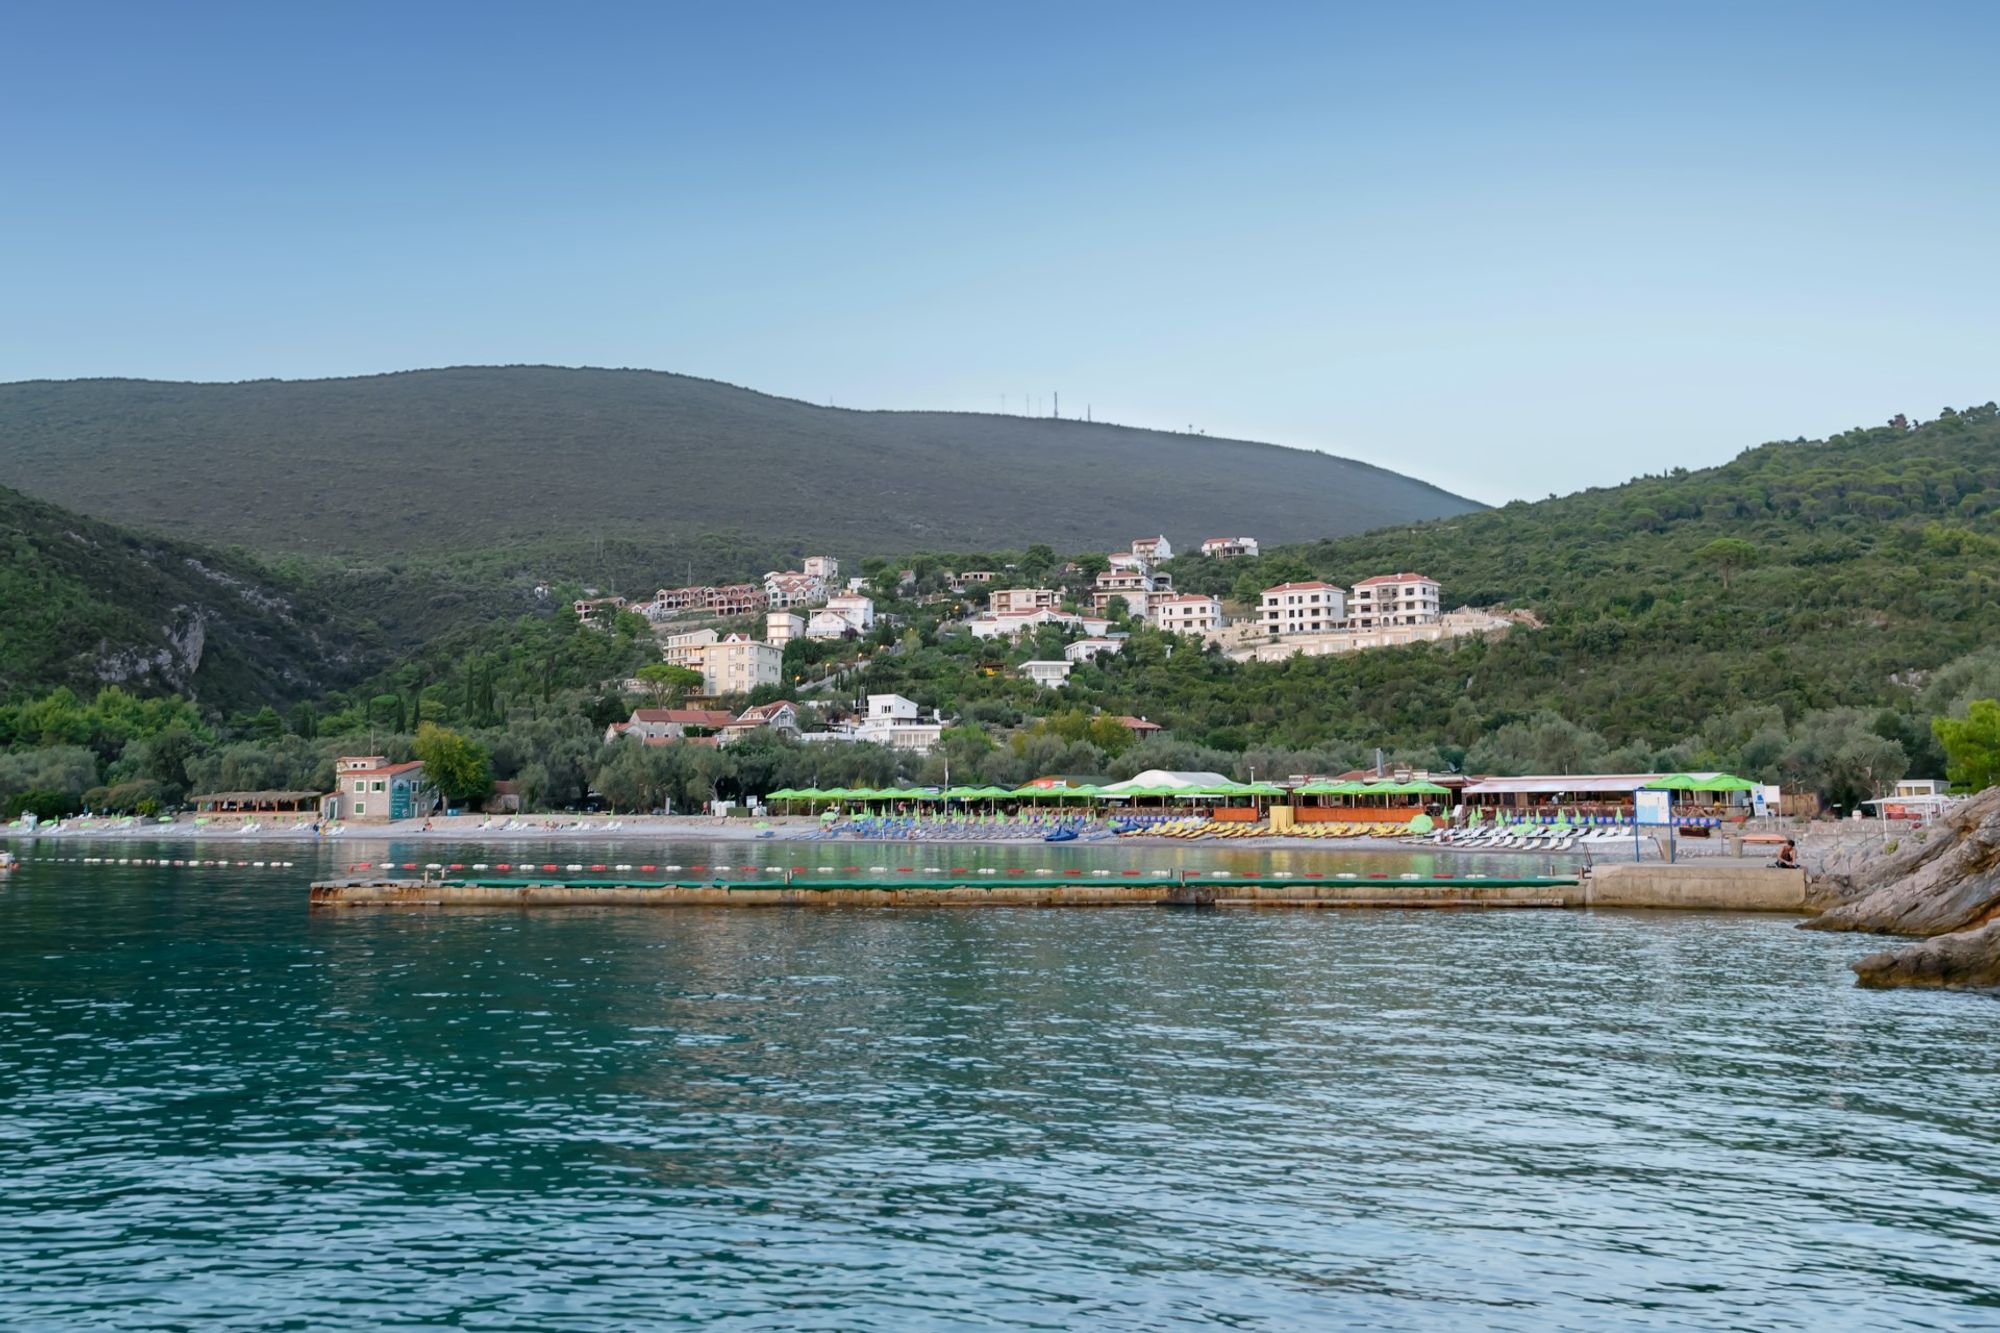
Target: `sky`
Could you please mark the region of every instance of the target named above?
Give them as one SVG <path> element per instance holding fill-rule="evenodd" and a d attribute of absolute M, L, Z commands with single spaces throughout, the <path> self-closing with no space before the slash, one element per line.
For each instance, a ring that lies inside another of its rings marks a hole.
<path fill-rule="evenodd" d="M 338 376 L 453 364 L 531 363 L 668 369 L 841 407 L 1061 413 L 1314 448 L 1390 466 L 1491 504 L 1723 461 L 1749 446 L 2000 398 L 2000 111 L 1985 64 L 2000 34 L 2000 5 L 1982 4 L 879 4 L 17 3 L 0 17 L 0 380 L 110 376 L 211 380 Z"/>

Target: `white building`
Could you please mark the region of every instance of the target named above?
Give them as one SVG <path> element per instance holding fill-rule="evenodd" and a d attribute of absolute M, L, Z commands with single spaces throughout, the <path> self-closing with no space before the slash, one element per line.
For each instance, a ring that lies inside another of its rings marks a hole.
<path fill-rule="evenodd" d="M 1021 663 L 1017 669 L 1023 677 L 1044 688 L 1059 688 L 1066 682 L 1074 664 L 1066 658 L 1062 660 L 1032 660 Z"/>
<path fill-rule="evenodd" d="M 1166 632 L 1193 634 L 1205 634 L 1221 628 L 1223 623 L 1221 602 L 1217 597 L 1195 594 L 1166 594 L 1150 598 L 1146 616 L 1156 628 Z"/>
<path fill-rule="evenodd" d="M 705 691 L 710 694 L 743 694 L 763 685 L 775 685 L 781 680 L 783 651 L 779 646 L 749 639 L 741 635 L 731 635 L 707 647 L 700 670 L 703 674 Z"/>
<path fill-rule="evenodd" d="M 1259 553 L 1259 543 L 1255 537 L 1219 537 L 1205 540 L 1202 544 L 1201 551 L 1204 556 L 1217 558 L 1256 557 Z"/>
<path fill-rule="evenodd" d="M 781 646 L 804 635 L 806 623 L 804 618 L 786 611 L 770 611 L 766 617 L 766 639 L 771 644 Z"/>
<path fill-rule="evenodd" d="M 701 671 L 707 650 L 721 639 L 719 633 L 710 627 L 666 636 L 662 641 L 662 660 L 669 664 Z"/>
<path fill-rule="evenodd" d="M 1355 629 L 1371 629 L 1436 623 L 1440 614 L 1440 584 L 1420 574 L 1400 573 L 1363 579 L 1355 585 L 1347 616 Z"/>
<path fill-rule="evenodd" d="M 1166 561 L 1172 558 L 1173 552 L 1171 545 L 1163 534 L 1152 537 L 1133 540 L 1130 550 L 1136 555 L 1154 564 Z"/>
<path fill-rule="evenodd" d="M 989 614 L 977 616 L 966 622 L 967 627 L 974 636 L 982 639 L 1011 638 L 1048 624 L 1062 625 L 1088 636 L 1101 637 L 1109 631 L 1111 622 L 1107 618 L 1083 616 L 1059 611 L 1045 609 L 1035 611 L 997 616 Z"/>
<path fill-rule="evenodd" d="M 1103 654 L 1114 654 L 1121 651 L 1125 640 L 1100 637 L 1090 637 L 1077 640 L 1064 647 L 1065 658 L 1072 663 L 1079 663 Z"/>
<path fill-rule="evenodd" d="M 850 594 L 828 599 L 827 609 L 846 617 L 858 630 L 865 631 L 873 628 L 876 622 L 874 603 L 870 597 Z"/>
<path fill-rule="evenodd" d="M 1097 577 L 1092 595 L 1092 609 L 1101 612 L 1108 610 L 1112 598 L 1123 598 L 1129 614 L 1142 618 L 1147 617 L 1153 597 L 1172 594 L 1171 576 L 1115 566 Z"/>
<path fill-rule="evenodd" d="M 838 581 L 839 565 L 837 558 L 825 555 L 807 557 L 803 564 L 803 572 L 807 575 L 820 579 L 829 588 Z"/>
<path fill-rule="evenodd" d="M 814 639 L 833 639 L 862 634 L 873 627 L 875 622 L 874 605 L 871 599 L 863 596 L 846 595 L 830 599 L 826 607 L 814 613 L 806 625 L 804 632 L 806 637 Z"/>
<path fill-rule="evenodd" d="M 795 571 L 771 571 L 763 576 L 763 589 L 769 608 L 781 610 L 790 607 L 804 607 L 818 605 L 828 600 L 828 585 L 824 579 L 808 573 Z"/>
<path fill-rule="evenodd" d="M 1444 641 L 1468 636 L 1485 636 L 1505 632 L 1517 624 L 1533 624 L 1532 619 L 1485 609 L 1459 608 L 1424 624 L 1379 626 L 1371 629 L 1346 627 L 1320 633 L 1304 632 L 1281 635 L 1276 638 L 1247 636 L 1223 644 L 1226 655 L 1236 661 L 1281 661 L 1295 655 L 1317 656 L 1404 646 L 1415 643 Z"/>
<path fill-rule="evenodd" d="M 931 719 L 923 719 L 915 702 L 896 694 L 876 694 L 867 696 L 867 712 L 860 722 L 835 727 L 825 731 L 800 733 L 800 741 L 817 743 L 870 742 L 920 754 L 928 754 L 939 742 L 944 723 L 934 715 Z"/>
<path fill-rule="evenodd" d="M 1010 588 L 993 590 L 989 597 L 989 611 L 996 615 L 1006 615 L 1055 608 L 1061 604 L 1061 595 L 1058 590 L 1043 588 Z"/>
<path fill-rule="evenodd" d="M 1268 635 L 1287 635 L 1329 632 L 1342 627 L 1346 618 L 1345 591 L 1337 586 L 1319 581 L 1283 583 L 1263 590 L 1259 621 Z"/>

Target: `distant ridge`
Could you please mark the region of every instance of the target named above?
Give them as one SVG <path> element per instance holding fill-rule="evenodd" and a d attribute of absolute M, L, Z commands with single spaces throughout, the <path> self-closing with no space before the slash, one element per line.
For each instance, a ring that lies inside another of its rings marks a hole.
<path fill-rule="evenodd" d="M 1096 549 L 1158 531 L 1181 543 L 1240 533 L 1279 543 L 1475 511 L 1479 504 L 1383 468 L 1308 450 L 1062 419 L 829 408 L 666 372 L 513 366 L 425 370 L 343 379 L 203 384 L 107 379 L 0 384 L 0 467 L 17 486 L 82 512 L 198 540 L 270 552 L 372 557 L 443 556 L 475 550 L 646 545 L 664 566 L 717 574 L 820 549 L 853 556 L 930 549 L 1011 549 L 1042 541 L 1067 550 Z"/>

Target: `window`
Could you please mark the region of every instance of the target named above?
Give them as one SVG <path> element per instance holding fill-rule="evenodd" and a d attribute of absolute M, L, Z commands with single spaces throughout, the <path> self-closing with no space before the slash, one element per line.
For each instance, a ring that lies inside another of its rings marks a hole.
<path fill-rule="evenodd" d="M 365 792 L 366 788 L 366 784 L 364 780 L 356 778 L 353 782 L 353 791 L 358 794 Z"/>
<path fill-rule="evenodd" d="M 383 780 L 375 780 L 372 785 L 372 791 L 377 792 L 383 792 L 385 789 L 385 784 Z"/>
<path fill-rule="evenodd" d="M 360 817 L 365 814 L 366 807 L 364 802 L 357 800 L 353 806 L 353 816 Z"/>

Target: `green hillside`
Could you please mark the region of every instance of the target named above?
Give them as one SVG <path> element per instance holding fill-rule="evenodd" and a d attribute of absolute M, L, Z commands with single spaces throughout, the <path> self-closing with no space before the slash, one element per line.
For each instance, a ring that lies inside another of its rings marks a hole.
<path fill-rule="evenodd" d="M 0 466 L 40 497 L 113 521 L 267 553 L 456 558 L 477 552 L 492 572 L 537 572 L 633 586 L 687 576 L 737 576 L 819 550 L 852 557 L 936 546 L 1019 548 L 1037 540 L 1084 551 L 1163 530 L 1180 543 L 1240 530 L 1271 540 L 1299 540 L 1474 510 L 1475 504 L 1389 471 L 1311 451 L 1073 421 L 971 414 L 835 410 L 684 376 L 640 371 L 510 367 L 448 369 L 339 380 L 197 384 L 102 380 L 0 384 Z"/>
<path fill-rule="evenodd" d="M 217 707 L 289 701 L 355 678 L 380 664 L 380 636 L 340 620 L 327 596 L 244 557 L 144 535 L 68 512 L 0 487 L 0 699 L 61 685 L 84 691 L 115 683 L 137 693 L 177 693 Z"/>

